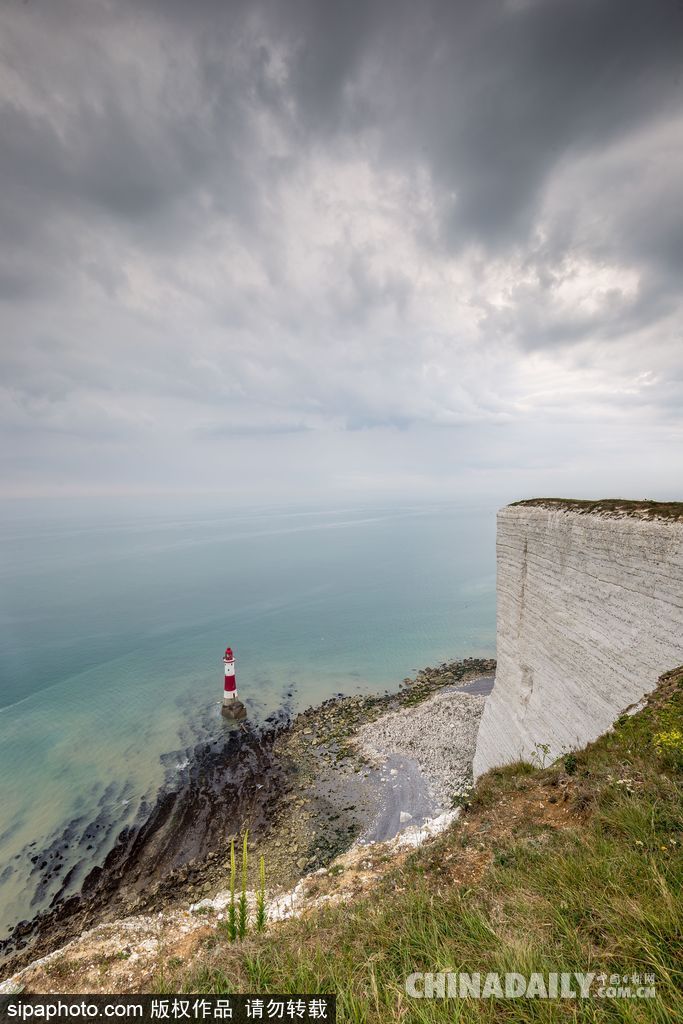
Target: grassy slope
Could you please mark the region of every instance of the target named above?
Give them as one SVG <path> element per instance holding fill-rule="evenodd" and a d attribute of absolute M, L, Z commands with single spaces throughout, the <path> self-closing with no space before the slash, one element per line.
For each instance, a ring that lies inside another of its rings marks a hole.
<path fill-rule="evenodd" d="M 558 1020 L 683 1021 L 683 909 L 681 897 L 683 870 L 683 669 L 664 677 L 646 708 L 576 755 L 576 764 L 561 762 L 544 769 L 522 764 L 493 771 L 480 781 L 468 808 L 454 827 L 384 876 L 373 895 L 272 928 L 235 946 L 218 931 L 190 967 L 166 971 L 157 986 L 172 991 L 338 992 L 339 1019 L 346 1021 L 543 1021 Z M 404 994 L 404 979 L 411 971 L 544 971 L 653 972 L 657 979 L 657 999 L 585 1002 L 512 1000 L 413 1000 Z"/>

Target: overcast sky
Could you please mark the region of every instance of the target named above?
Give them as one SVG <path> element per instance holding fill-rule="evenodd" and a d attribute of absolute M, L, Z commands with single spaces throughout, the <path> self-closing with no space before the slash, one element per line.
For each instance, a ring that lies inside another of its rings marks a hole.
<path fill-rule="evenodd" d="M 683 497 L 683 8 L 682 0 L 244 0 L 3 0 L 0 9 L 0 400 L 3 490 L 8 495 L 95 494 L 228 491 L 245 500 L 473 496 L 499 500 L 534 494 Z"/>

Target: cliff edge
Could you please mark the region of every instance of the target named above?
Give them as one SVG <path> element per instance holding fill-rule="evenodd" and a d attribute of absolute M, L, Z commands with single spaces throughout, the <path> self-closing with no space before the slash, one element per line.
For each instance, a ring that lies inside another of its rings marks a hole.
<path fill-rule="evenodd" d="M 587 502 L 564 499 L 533 499 L 500 509 L 497 520 L 497 677 L 481 721 L 474 763 L 475 778 L 497 765 L 534 756 L 538 744 L 547 744 L 550 758 L 598 738 L 622 711 L 641 699 L 661 673 L 683 662 L 683 504 L 610 500 Z"/>

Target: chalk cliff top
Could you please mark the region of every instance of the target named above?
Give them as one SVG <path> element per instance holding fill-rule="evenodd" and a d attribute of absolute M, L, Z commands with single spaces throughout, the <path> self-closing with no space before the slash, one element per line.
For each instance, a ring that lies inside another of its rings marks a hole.
<path fill-rule="evenodd" d="M 662 519 L 683 521 L 683 502 L 659 502 L 651 500 L 632 500 L 615 498 L 609 499 L 586 500 L 563 498 L 534 498 L 513 502 L 509 507 L 537 507 L 551 510 L 568 511 L 584 514 L 594 514 L 617 518 L 630 517 L 644 519 Z"/>

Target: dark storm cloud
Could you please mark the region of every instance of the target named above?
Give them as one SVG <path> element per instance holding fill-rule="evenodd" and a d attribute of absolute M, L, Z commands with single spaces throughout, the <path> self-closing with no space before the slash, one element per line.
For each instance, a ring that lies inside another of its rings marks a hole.
<path fill-rule="evenodd" d="M 34 430 L 127 438 L 176 427 L 188 438 L 309 434 L 322 430 L 507 422 L 553 403 L 574 413 L 588 399 L 609 415 L 656 394 L 669 409 L 672 380 L 680 380 L 680 279 L 683 268 L 683 10 L 679 0 L 424 0 L 231 0 L 6 0 L 0 13 L 0 291 L 5 422 L 12 431 Z"/>
<path fill-rule="evenodd" d="M 640 119 L 660 113 L 683 98 L 680 75 L 683 33 L 683 13 L 674 3 L 636 4 L 574 0 L 569 3 L 534 3 L 508 8 L 507 13 L 480 26 L 455 54 L 444 55 L 440 81 L 436 75 L 429 92 L 441 100 L 431 126 L 437 171 L 445 187 L 452 187 L 457 195 L 453 220 L 454 230 L 470 230 L 474 236 L 494 240 L 529 229 L 539 192 L 553 167 L 568 153 L 602 144 L 625 130 L 632 130 Z M 427 117 L 426 93 L 421 93 L 420 115 Z"/>
<path fill-rule="evenodd" d="M 425 161 L 446 195 L 455 195 L 449 226 L 454 242 L 464 235 L 495 241 L 528 229 L 543 182 L 565 154 L 592 148 L 683 103 L 683 9 L 677 0 L 624 4 L 618 0 L 569 0 L 471 3 L 442 0 L 417 4 L 393 0 L 323 4 L 310 1 L 251 5 L 271 31 L 271 43 L 286 45 L 288 57 L 283 89 L 296 105 L 297 124 L 307 138 L 374 128 L 381 132 L 384 157 L 400 162 Z M 191 8 L 219 26 L 228 40 L 236 23 L 223 24 L 221 3 L 201 3 Z M 187 28 L 190 18 L 187 4 L 171 7 Z"/>
<path fill-rule="evenodd" d="M 376 127 L 384 134 L 383 151 L 397 160 L 425 160 L 445 191 L 457 194 L 452 227 L 493 239 L 527 225 L 536 196 L 547 174 L 567 151 L 596 145 L 683 101 L 683 10 L 677 0 L 625 4 L 617 0 L 569 0 L 472 3 L 442 0 L 417 4 L 396 0 L 320 4 L 317 0 L 245 5 L 216 2 L 151 4 L 161 19 L 176 19 L 183 31 L 195 31 L 199 48 L 217 80 L 225 74 L 225 65 L 216 64 L 215 49 L 239 35 L 245 17 L 259 18 L 270 33 L 270 42 L 287 46 L 287 73 L 282 87 L 294 101 L 301 131 L 322 134 Z M 261 49 L 261 60 L 268 60 L 268 46 Z"/>
<path fill-rule="evenodd" d="M 676 0 L 624 4 L 618 0 L 563 0 L 510 3 L 428 2 L 418 5 L 385 0 L 343 3 L 293 2 L 263 4 L 230 2 L 101 4 L 31 2 L 21 14 L 23 45 L 9 59 L 20 73 L 43 63 L 45 110 L 32 117 L 6 100 L 1 110 L 2 159 L 0 169 L 10 202 L 17 199 L 13 184 L 43 202 L 94 202 L 113 216 L 134 220 L 157 215 L 203 182 L 216 190 L 223 206 L 236 193 L 246 203 L 255 184 L 248 174 L 249 119 L 260 105 L 271 108 L 308 142 L 334 133 L 378 129 L 384 158 L 397 164 L 424 162 L 442 191 L 443 228 L 452 244 L 472 238 L 492 243 L 514 240 L 529 230 L 544 181 L 566 153 L 597 145 L 682 102 L 683 11 Z M 158 34 L 167 59 L 158 100 L 152 107 L 145 100 L 144 68 L 128 62 L 122 44 L 142 29 Z M 197 88 L 187 109 L 173 86 L 184 59 L 196 61 Z M 68 26 L 60 45 L 71 52 L 56 68 L 67 82 L 50 82 L 52 34 Z M 49 91 L 65 84 L 68 109 L 59 132 L 49 116 L 58 101 Z M 276 48 L 284 47 L 283 74 L 277 85 L 264 73 Z M 262 28 L 260 43 L 249 29 Z"/>

